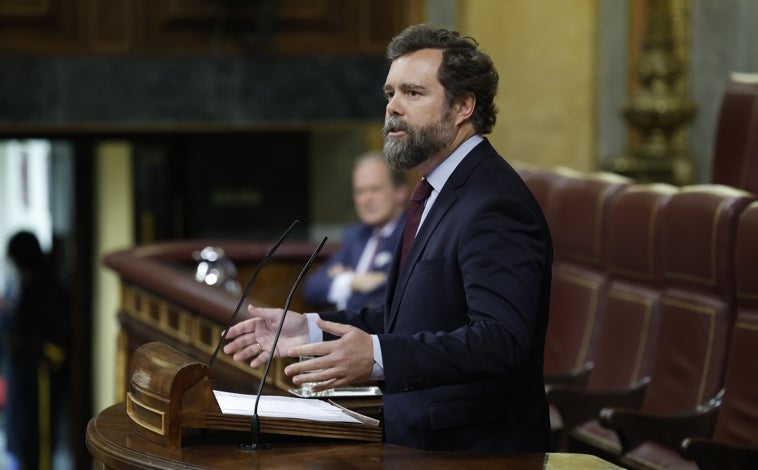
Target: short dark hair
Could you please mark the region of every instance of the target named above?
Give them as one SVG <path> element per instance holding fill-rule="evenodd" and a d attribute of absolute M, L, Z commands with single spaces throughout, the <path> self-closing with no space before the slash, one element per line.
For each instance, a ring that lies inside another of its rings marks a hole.
<path fill-rule="evenodd" d="M 20 271 L 35 270 L 41 268 L 44 258 L 38 239 L 34 234 L 28 231 L 20 231 L 11 238 L 8 244 L 7 251 L 7 255 L 13 262 Z"/>
<path fill-rule="evenodd" d="M 498 110 L 493 102 L 497 91 L 499 76 L 489 55 L 479 49 L 477 41 L 470 37 L 461 36 L 459 32 L 436 27 L 430 24 L 425 23 L 408 27 L 392 39 L 387 48 L 387 58 L 392 61 L 404 55 L 423 49 L 439 49 L 444 52 L 437 78 L 445 90 L 448 103 L 452 105 L 454 100 L 472 92 L 476 98 L 476 104 L 472 117 L 472 122 L 477 134 L 489 134 L 494 126 Z"/>

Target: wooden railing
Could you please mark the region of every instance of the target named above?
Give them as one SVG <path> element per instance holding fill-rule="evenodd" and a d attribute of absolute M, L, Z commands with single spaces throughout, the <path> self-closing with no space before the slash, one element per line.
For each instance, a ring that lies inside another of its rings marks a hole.
<path fill-rule="evenodd" d="M 244 242 L 189 240 L 182 240 L 141 246 L 109 253 L 104 259 L 105 265 L 117 272 L 121 281 L 121 296 L 117 314 L 120 326 L 116 374 L 116 391 L 125 394 L 128 386 L 129 361 L 137 347 L 150 341 L 162 341 L 200 361 L 208 363 L 220 339 L 224 328 L 239 303 L 239 296 L 220 288 L 200 283 L 194 279 L 195 262 L 192 255 L 206 246 L 217 246 L 224 250 L 225 257 L 234 262 L 238 271 L 237 279 L 243 291 L 256 266 L 270 248 L 270 244 Z M 260 272 L 238 315 L 239 320 L 250 317 L 246 309 L 247 304 L 281 307 L 301 269 L 317 245 L 309 242 L 285 242 Z M 264 368 L 253 369 L 220 353 L 212 366 L 215 388 L 242 393 L 255 393 Z M 283 369 L 292 359 L 275 359 L 266 382 L 267 393 L 277 393 L 292 387 L 290 379 L 283 374 Z M 314 311 L 297 291 L 289 308 L 294 311 Z M 312 269 L 325 260 L 334 248 L 328 244 L 321 252 Z"/>

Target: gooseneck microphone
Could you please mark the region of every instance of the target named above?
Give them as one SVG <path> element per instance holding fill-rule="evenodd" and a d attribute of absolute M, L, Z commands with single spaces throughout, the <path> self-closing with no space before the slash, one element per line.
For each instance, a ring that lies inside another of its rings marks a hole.
<path fill-rule="evenodd" d="M 243 444 L 239 446 L 245 450 L 266 450 L 271 448 L 270 444 L 260 442 L 260 423 L 258 413 L 258 406 L 269 370 L 276 350 L 277 345 L 293 295 L 302 279 L 309 269 L 327 240 L 325 236 L 303 268 L 293 285 L 287 297 L 283 310 L 279 325 L 272 343 L 270 354 L 265 367 L 256 396 L 251 425 L 251 432 L 252 442 L 249 444 Z"/>
<path fill-rule="evenodd" d="M 229 329 L 233 324 L 238 314 L 240 309 L 248 295 L 251 288 L 260 270 L 267 262 L 299 221 L 298 219 L 295 219 L 289 227 L 280 237 L 259 262 L 244 291 L 236 308 L 226 326 L 214 352 L 209 361 L 208 368 L 212 367 L 226 337 Z"/>

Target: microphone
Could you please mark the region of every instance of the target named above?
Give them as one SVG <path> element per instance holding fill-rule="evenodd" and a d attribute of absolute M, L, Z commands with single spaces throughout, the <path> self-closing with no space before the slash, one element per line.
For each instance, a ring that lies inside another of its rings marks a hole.
<path fill-rule="evenodd" d="M 251 426 L 251 432 L 252 442 L 249 444 L 243 444 L 239 446 L 245 450 L 266 450 L 271 448 L 270 444 L 260 442 L 260 423 L 258 413 L 258 406 L 269 370 L 272 362 L 280 334 L 282 330 L 287 312 L 294 293 L 302 279 L 309 269 L 327 240 L 325 236 L 301 271 L 293 285 L 287 297 L 283 310 L 279 325 L 272 343 L 270 356 L 267 361 L 256 396 Z"/>
<path fill-rule="evenodd" d="M 212 367 L 226 337 L 229 329 L 234 322 L 242 305 L 244 302 L 260 270 L 268 261 L 284 240 L 287 237 L 299 220 L 295 219 L 289 227 L 280 237 L 259 262 L 244 291 L 236 308 L 226 326 L 214 352 L 211 357 L 207 367 Z"/>

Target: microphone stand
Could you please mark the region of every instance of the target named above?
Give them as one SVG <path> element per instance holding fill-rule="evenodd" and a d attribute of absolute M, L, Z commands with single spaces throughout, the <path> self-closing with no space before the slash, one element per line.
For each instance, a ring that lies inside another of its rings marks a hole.
<path fill-rule="evenodd" d="M 247 285 L 245 290 L 233 314 L 227 323 L 222 335 L 213 354 L 208 363 L 208 367 L 211 368 L 216 358 L 227 335 L 229 329 L 232 325 L 237 316 L 242 305 L 247 297 L 252 286 L 260 270 L 268 261 L 294 227 L 300 221 L 296 218 L 289 227 L 280 237 L 259 262 Z"/>
<path fill-rule="evenodd" d="M 324 237 L 323 239 L 301 271 L 290 291 L 287 297 L 279 325 L 272 343 L 270 355 L 268 359 L 262 376 L 261 377 L 254 408 L 251 425 L 251 434 L 252 442 L 249 444 L 241 444 L 240 448 L 244 450 L 269 450 L 272 446 L 268 443 L 262 443 L 260 439 L 260 422 L 258 414 L 258 406 L 269 370 L 275 353 L 277 344 L 282 330 L 292 297 L 300 282 L 315 260 L 326 241 L 328 237 Z"/>

